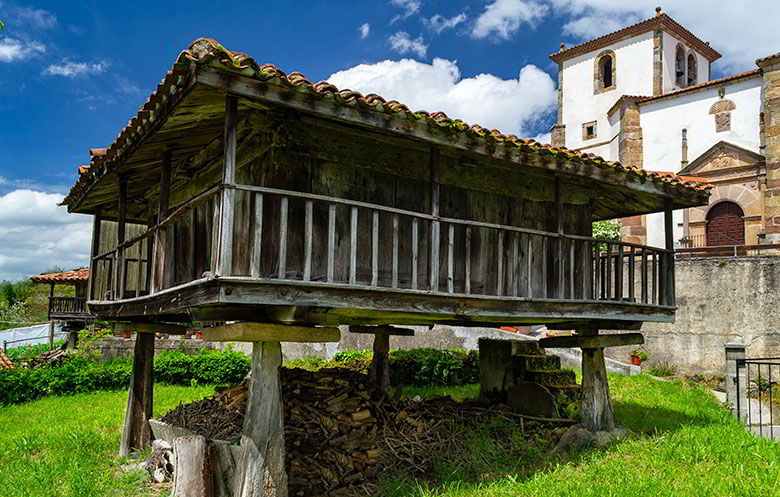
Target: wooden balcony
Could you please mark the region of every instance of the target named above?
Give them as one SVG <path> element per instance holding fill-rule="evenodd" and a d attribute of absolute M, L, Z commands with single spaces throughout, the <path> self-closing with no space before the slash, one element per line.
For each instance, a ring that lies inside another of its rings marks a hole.
<path fill-rule="evenodd" d="M 92 318 L 87 311 L 86 306 L 87 299 L 80 297 L 49 297 L 48 314 L 48 320 L 55 320 L 69 321 L 82 320 L 87 320 Z"/>
<path fill-rule="evenodd" d="M 94 272 L 90 310 L 105 318 L 140 318 L 152 314 L 168 319 L 243 319 L 324 324 L 426 324 L 499 325 L 514 323 L 555 323 L 585 320 L 640 321 L 673 321 L 674 312 L 674 251 L 583 236 L 445 217 L 334 197 L 245 185 L 218 186 L 192 199 L 150 229 L 93 259 Z"/>

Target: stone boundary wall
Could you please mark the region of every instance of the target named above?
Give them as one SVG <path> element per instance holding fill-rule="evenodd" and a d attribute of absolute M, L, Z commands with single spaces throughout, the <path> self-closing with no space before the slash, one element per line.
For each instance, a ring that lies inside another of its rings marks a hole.
<path fill-rule="evenodd" d="M 101 354 L 101 360 L 132 357 L 135 345 L 135 335 L 131 338 L 109 337 L 101 340 L 97 343 L 97 347 Z M 218 344 L 195 339 L 182 339 L 178 337 L 162 339 L 155 339 L 155 355 L 165 350 L 180 350 L 189 355 L 193 355 L 203 348 L 218 348 Z"/>
<path fill-rule="evenodd" d="M 762 256 L 758 257 L 736 257 L 702 258 L 677 260 L 675 265 L 677 305 L 676 323 L 645 323 L 642 329 L 646 342 L 643 347 L 652 358 L 641 367 L 669 364 L 676 367 L 678 374 L 697 374 L 721 376 L 725 374 L 724 345 L 729 342 L 743 342 L 747 347 L 747 357 L 780 357 L 780 256 Z M 626 362 L 632 346 L 605 349 L 608 356 Z"/>

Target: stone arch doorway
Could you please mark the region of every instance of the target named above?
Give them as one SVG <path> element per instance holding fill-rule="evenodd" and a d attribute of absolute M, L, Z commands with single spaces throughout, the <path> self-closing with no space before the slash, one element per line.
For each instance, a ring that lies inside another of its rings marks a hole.
<path fill-rule="evenodd" d="M 740 245 L 744 245 L 745 239 L 744 213 L 740 206 L 734 202 L 728 201 L 716 203 L 707 214 L 706 236 L 707 246 Z"/>

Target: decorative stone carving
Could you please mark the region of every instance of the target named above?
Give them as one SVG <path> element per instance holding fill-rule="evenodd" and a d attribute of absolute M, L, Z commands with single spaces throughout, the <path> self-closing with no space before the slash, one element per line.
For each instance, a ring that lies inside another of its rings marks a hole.
<path fill-rule="evenodd" d="M 720 99 L 712 105 L 708 113 L 715 116 L 716 133 L 717 132 L 729 131 L 731 122 L 730 115 L 730 111 L 735 110 L 736 106 L 734 102 L 728 99 Z"/>

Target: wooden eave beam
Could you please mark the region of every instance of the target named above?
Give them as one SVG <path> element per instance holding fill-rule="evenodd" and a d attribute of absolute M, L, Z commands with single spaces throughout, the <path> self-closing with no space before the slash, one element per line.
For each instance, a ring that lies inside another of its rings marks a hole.
<path fill-rule="evenodd" d="M 339 121 L 369 129 L 373 131 L 405 136 L 410 139 L 426 142 L 433 145 L 469 152 L 476 152 L 483 156 L 584 178 L 592 178 L 609 185 L 624 187 L 657 196 L 668 197 L 683 202 L 685 198 L 693 199 L 698 197 L 696 193 L 686 194 L 667 184 L 659 184 L 649 178 L 638 178 L 626 171 L 621 179 L 608 167 L 602 168 L 563 159 L 557 159 L 537 154 L 523 152 L 513 146 L 489 140 L 475 140 L 464 133 L 456 132 L 450 133 L 430 127 L 422 120 L 397 119 L 378 112 L 368 111 L 357 106 L 334 105 L 331 99 L 313 97 L 304 92 L 278 87 L 273 87 L 267 83 L 243 76 L 207 67 L 198 67 L 194 75 L 197 83 L 211 86 L 238 95 L 263 102 Z M 702 205 L 696 199 L 691 206 Z"/>
<path fill-rule="evenodd" d="M 165 323 L 143 323 L 141 322 L 131 323 L 118 322 L 113 324 L 114 331 L 134 333 L 160 333 L 172 335 L 184 335 L 188 328 L 183 326 Z"/>
<path fill-rule="evenodd" d="M 414 336 L 415 334 L 414 330 L 409 328 L 403 328 L 387 325 L 368 326 L 354 325 L 349 327 L 350 333 L 367 334 L 398 336 Z"/>
<path fill-rule="evenodd" d="M 210 328 L 203 329 L 204 341 L 232 341 L 255 342 L 313 342 L 317 343 L 328 342 L 339 342 L 341 333 L 337 327 L 311 327 L 268 323 L 246 322 L 238 322 Z"/>

